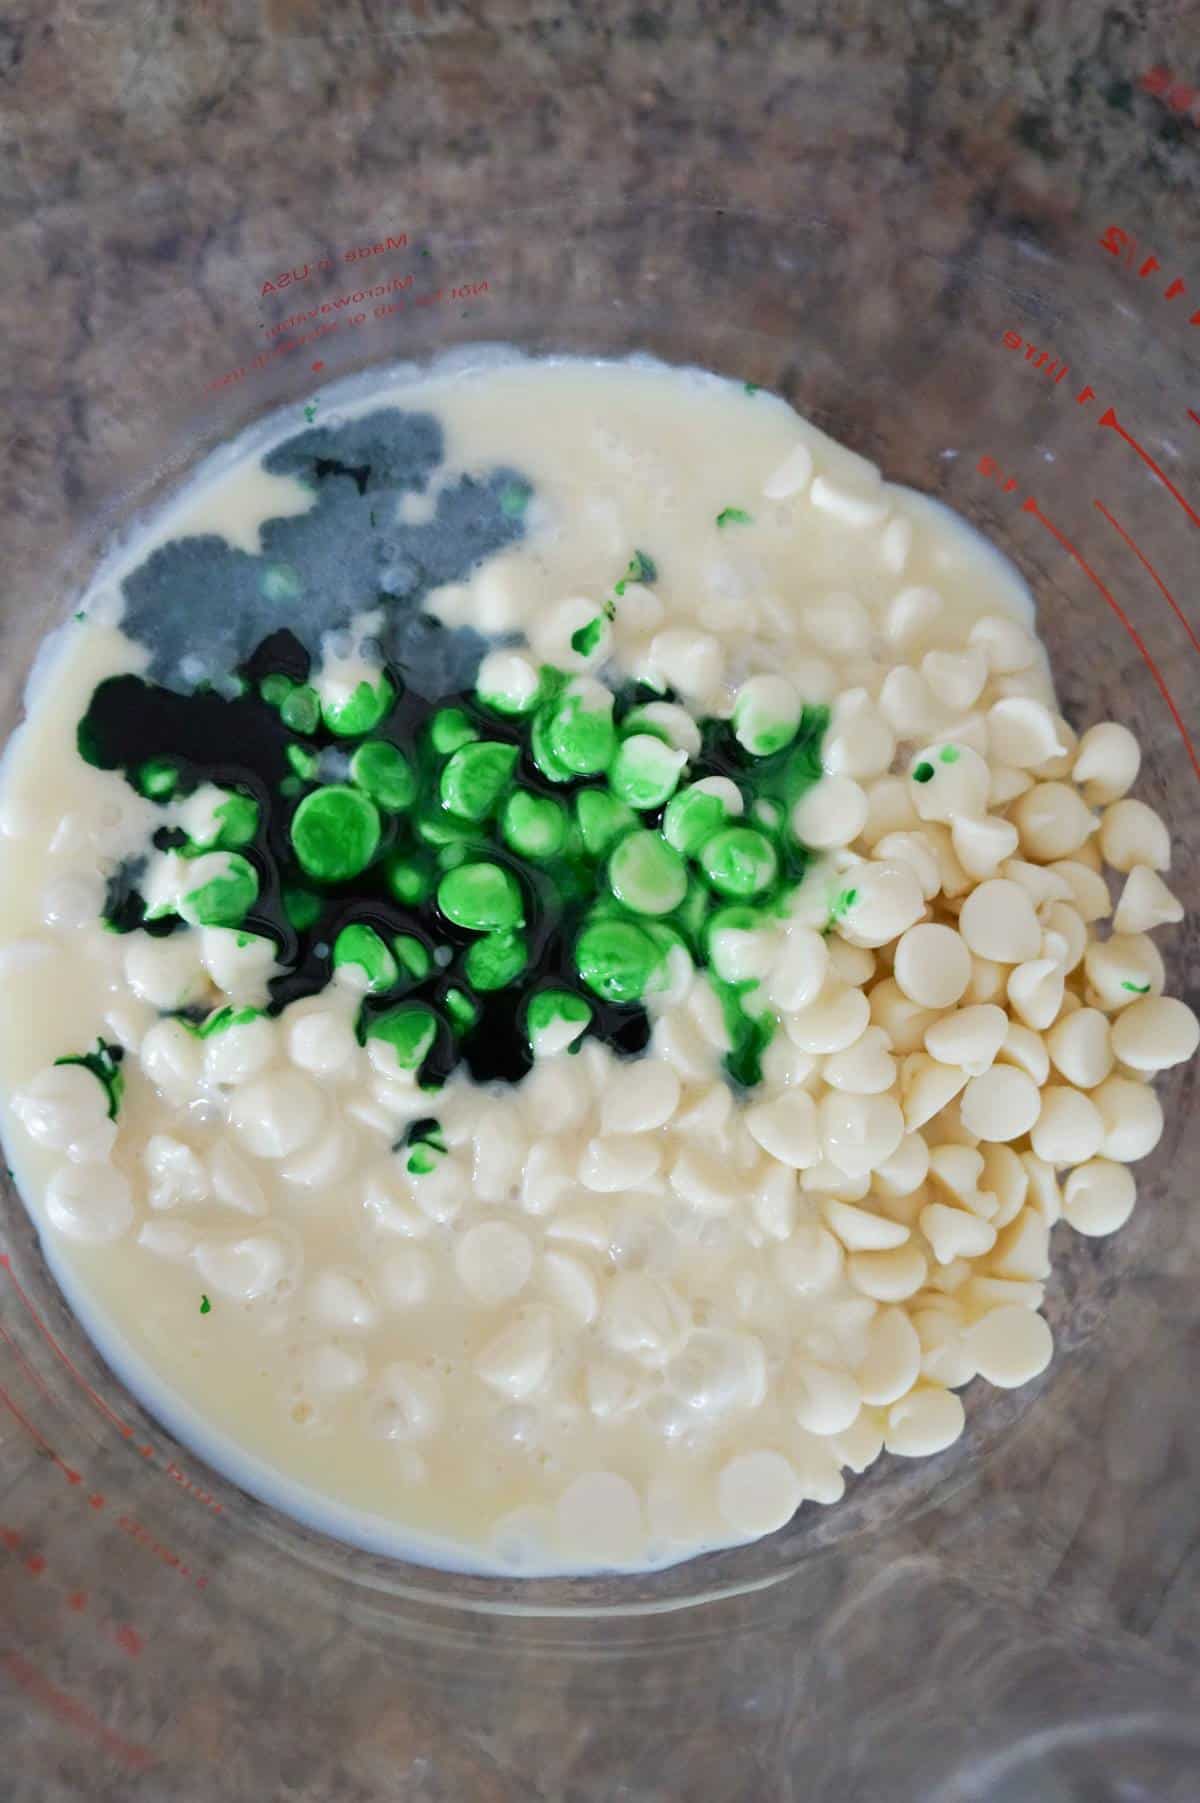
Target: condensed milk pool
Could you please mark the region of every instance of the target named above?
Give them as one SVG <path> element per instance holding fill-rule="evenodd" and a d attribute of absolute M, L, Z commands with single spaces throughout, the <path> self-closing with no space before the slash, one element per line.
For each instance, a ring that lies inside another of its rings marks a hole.
<path fill-rule="evenodd" d="M 244 1486 L 344 1537 L 430 1563 L 523 1573 L 649 1567 L 770 1532 L 882 1458 L 933 1455 L 959 1438 L 966 1384 L 1027 1382 L 1052 1356 L 1042 1304 L 1056 1233 L 1115 1231 L 1136 1203 L 1132 1171 L 1163 1128 L 1152 1076 L 1195 1052 L 1196 1019 L 1168 997 L 1152 930 L 1178 922 L 1166 828 L 1136 797 L 1138 742 L 1117 723 L 1061 719 L 1025 584 L 992 547 L 941 506 L 897 486 L 759 389 L 650 363 L 537 362 L 495 354 L 372 390 L 232 449 L 127 546 L 42 657 L 0 784 L 0 936 L 8 1000 L 0 1041 L 6 1145 L 48 1253 L 79 1316 L 123 1378 L 183 1436 Z"/>

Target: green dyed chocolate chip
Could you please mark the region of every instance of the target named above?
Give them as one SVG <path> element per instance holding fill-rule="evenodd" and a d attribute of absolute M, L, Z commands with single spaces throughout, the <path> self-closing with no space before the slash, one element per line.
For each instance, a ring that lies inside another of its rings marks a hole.
<path fill-rule="evenodd" d="M 461 746 L 479 739 L 481 735 L 479 729 L 465 712 L 460 707 L 448 707 L 440 710 L 433 716 L 429 728 L 430 744 L 440 756 L 449 756 Z"/>
<path fill-rule="evenodd" d="M 669 844 L 684 857 L 695 857 L 706 841 L 724 828 L 729 818 L 729 808 L 721 795 L 708 792 L 698 785 L 692 785 L 674 795 L 668 803 L 663 818 L 662 831 Z"/>
<path fill-rule="evenodd" d="M 180 780 L 180 772 L 175 764 L 164 758 L 152 758 L 143 763 L 138 770 L 136 785 L 143 796 L 156 801 L 166 801 L 175 794 Z"/>
<path fill-rule="evenodd" d="M 575 776 L 598 775 L 607 770 L 616 750 L 617 736 L 612 717 L 612 695 L 598 684 L 579 692 L 569 689 L 549 714 L 546 728 L 549 744 L 559 764 Z"/>
<path fill-rule="evenodd" d="M 517 746 L 484 740 L 462 746 L 452 754 L 442 772 L 439 788 L 442 805 L 458 818 L 481 823 L 493 813 L 510 782 L 518 755 Z"/>
<path fill-rule="evenodd" d="M 755 757 L 771 757 L 793 741 L 801 724 L 803 705 L 797 692 L 785 680 L 770 676 L 759 676 L 747 680 L 739 694 L 733 710 L 733 729 L 738 742 Z"/>
<path fill-rule="evenodd" d="M 294 732 L 309 734 L 315 731 L 320 721 L 321 709 L 318 695 L 312 687 L 305 685 L 291 690 L 284 700 L 280 709 L 280 715 L 284 725 Z"/>
<path fill-rule="evenodd" d="M 417 780 L 409 760 L 399 748 L 385 741 L 370 741 L 359 746 L 351 757 L 351 779 L 378 807 L 388 812 L 402 812 L 411 807 L 417 796 Z"/>
<path fill-rule="evenodd" d="M 373 1017 L 366 1029 L 367 1037 L 382 1040 L 393 1048 L 398 1063 L 404 1070 L 416 1070 L 429 1052 L 436 1038 L 438 1023 L 436 1015 L 428 1008 L 419 1003 L 401 1004 Z"/>
<path fill-rule="evenodd" d="M 390 890 L 395 899 L 407 906 L 416 906 L 431 894 L 435 885 L 435 874 L 427 854 L 393 854 L 385 863 L 385 876 Z"/>
<path fill-rule="evenodd" d="M 514 932 L 493 932 L 475 941 L 468 949 L 464 963 L 464 975 L 475 990 L 483 992 L 499 990 L 514 982 L 524 970 L 528 961 L 528 950 L 523 936 Z"/>
<path fill-rule="evenodd" d="M 502 714 L 517 716 L 530 712 L 541 697 L 541 684 L 536 669 L 521 652 L 500 650 L 489 653 L 481 662 L 476 683 L 476 694 L 482 705 Z"/>
<path fill-rule="evenodd" d="M 417 836 L 426 844 L 441 850 L 445 848 L 460 848 L 467 844 L 478 843 L 479 835 L 476 825 L 458 818 L 441 808 L 436 811 L 423 812 L 416 818 L 415 829 Z"/>
<path fill-rule="evenodd" d="M 574 799 L 576 819 L 585 850 L 590 857 L 600 859 L 622 834 L 637 825 L 637 817 L 629 805 L 603 789 L 589 788 L 578 792 Z"/>
<path fill-rule="evenodd" d="M 368 993 L 381 993 L 394 986 L 399 976 L 397 961 L 378 932 L 367 925 L 355 923 L 344 927 L 338 934 L 333 947 L 334 968 L 355 967 L 360 970 Z"/>
<path fill-rule="evenodd" d="M 727 982 L 738 982 L 753 988 L 754 979 L 748 981 L 740 976 L 736 958 L 738 940 L 735 936 L 752 934 L 766 924 L 768 916 L 744 905 L 732 905 L 715 910 L 706 923 L 705 937 L 708 961 L 719 978 Z"/>
<path fill-rule="evenodd" d="M 479 1007 L 466 991 L 458 988 L 449 988 L 445 994 L 444 1005 L 453 1032 L 458 1036 L 470 1031 L 478 1021 L 480 1013 Z"/>
<path fill-rule="evenodd" d="M 584 1033 L 592 1018 L 592 1008 L 584 999 L 571 991 L 559 988 L 551 988 L 540 991 L 530 998 L 526 1010 L 526 1030 L 534 1057 L 552 1055 L 569 1047 Z"/>
<path fill-rule="evenodd" d="M 421 940 L 410 934 L 400 934 L 393 938 L 392 944 L 396 959 L 403 972 L 415 981 L 421 981 L 428 976 L 432 967 L 432 960 L 429 950 Z"/>
<path fill-rule="evenodd" d="M 563 805 L 552 797 L 536 795 L 518 788 L 507 799 L 501 817 L 501 833 L 507 845 L 519 855 L 534 861 L 542 860 L 555 856 L 562 848 L 567 835 L 568 818 Z"/>
<path fill-rule="evenodd" d="M 444 915 L 455 924 L 475 932 L 505 932 L 522 924 L 523 912 L 521 893 L 518 884 L 509 871 L 493 863 L 474 861 L 464 863 L 444 875 L 438 887 L 437 901 Z"/>
<path fill-rule="evenodd" d="M 277 709 L 281 708 L 287 697 L 295 686 L 291 678 L 281 673 L 272 673 L 262 679 L 259 685 L 259 693 L 264 702 Z"/>
<path fill-rule="evenodd" d="M 239 924 L 257 899 L 258 881 L 254 866 L 235 852 L 211 852 L 193 861 L 188 874 L 193 886 L 179 899 L 177 911 L 183 919 L 194 925 L 231 926 Z"/>
<path fill-rule="evenodd" d="M 232 791 L 214 811 L 214 819 L 218 827 L 214 844 L 221 849 L 235 849 L 251 842 L 257 833 L 259 821 L 259 807 L 254 799 Z"/>
<path fill-rule="evenodd" d="M 186 802 L 181 811 L 179 823 L 188 840 L 183 856 L 190 857 L 209 850 L 234 850 L 252 842 L 258 829 L 259 809 L 256 800 L 237 792 L 216 789 L 206 786 Z"/>
<path fill-rule="evenodd" d="M 698 878 L 692 878 L 689 882 L 687 893 L 676 914 L 676 921 L 681 931 L 691 942 L 697 949 L 703 944 L 704 934 L 712 903 L 712 896 L 706 884 Z"/>
<path fill-rule="evenodd" d="M 659 948 L 649 931 L 635 922 L 617 919 L 601 919 L 590 923 L 580 932 L 575 949 L 576 966 L 583 981 L 595 994 L 610 1002 L 628 1004 L 639 1001 L 655 983 L 661 961 Z"/>
<path fill-rule="evenodd" d="M 637 810 L 650 810 L 663 806 L 675 791 L 686 757 L 650 734 L 635 734 L 621 742 L 609 770 L 610 787 L 616 796 Z"/>
<path fill-rule="evenodd" d="M 353 737 L 367 734 L 375 730 L 389 711 L 395 698 L 395 690 L 390 678 L 384 673 L 373 683 L 365 679 L 360 682 L 348 697 L 336 700 L 322 699 L 321 710 L 326 725 L 331 732 L 341 737 Z"/>
<path fill-rule="evenodd" d="M 552 732 L 552 727 L 556 709 L 552 706 L 542 706 L 534 716 L 530 739 L 530 747 L 535 764 L 547 779 L 556 783 L 567 783 L 575 779 L 577 773 L 562 761 L 554 747 Z"/>
<path fill-rule="evenodd" d="M 777 857 L 773 845 L 762 833 L 751 827 L 737 826 L 724 829 L 705 844 L 700 853 L 700 863 L 707 880 L 720 894 L 733 898 L 751 897 L 770 886 L 777 873 Z"/>
<path fill-rule="evenodd" d="M 422 1142 L 413 1146 L 406 1163 L 407 1172 L 417 1176 L 431 1174 L 445 1152 L 445 1147 L 435 1145 L 430 1142 Z"/>
<path fill-rule="evenodd" d="M 922 785 L 931 781 L 935 773 L 933 764 L 927 761 L 920 761 L 912 771 L 913 780 Z"/>
<path fill-rule="evenodd" d="M 293 743 L 285 746 L 285 756 L 296 778 L 302 781 L 311 781 L 316 778 L 319 768 L 319 757 L 308 747 Z"/>
<path fill-rule="evenodd" d="M 687 888 L 687 872 L 680 854 L 657 832 L 643 829 L 630 832 L 617 844 L 610 857 L 608 871 L 610 887 L 619 900 L 636 912 L 656 916 L 670 913 L 683 901 Z"/>
<path fill-rule="evenodd" d="M 309 875 L 323 882 L 343 882 L 357 876 L 370 864 L 378 848 L 381 830 L 377 809 L 363 794 L 347 785 L 331 785 L 312 792 L 300 803 L 291 821 L 290 836 L 298 861 Z"/>

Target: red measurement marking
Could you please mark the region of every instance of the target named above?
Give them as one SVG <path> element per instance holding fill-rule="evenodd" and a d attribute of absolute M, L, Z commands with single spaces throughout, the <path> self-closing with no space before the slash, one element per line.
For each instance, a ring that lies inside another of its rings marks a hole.
<path fill-rule="evenodd" d="M 1131 535 L 1120 524 L 1102 502 L 1097 500 L 1093 503 L 1133 552 L 1151 577 L 1174 612 L 1196 651 L 1200 655 L 1200 639 L 1152 563 Z"/>
<path fill-rule="evenodd" d="M 89 1506 L 94 1510 L 99 1511 L 105 1506 L 105 1499 L 103 1495 L 99 1493 L 93 1493 L 88 1499 Z"/>
<path fill-rule="evenodd" d="M 176 1553 L 157 1539 L 134 1517 L 123 1514 L 117 1521 L 118 1527 L 145 1550 L 181 1576 L 192 1578 L 190 1570 Z M 194 1580 L 197 1589 L 205 1588 L 208 1581 L 206 1577 L 198 1576 Z"/>
<path fill-rule="evenodd" d="M 86 1610 L 88 1599 L 88 1593 L 77 1589 L 67 1598 L 68 1608 L 77 1613 L 81 1613 Z"/>
<path fill-rule="evenodd" d="M 144 1649 L 145 1642 L 142 1636 L 131 1625 L 125 1624 L 116 1630 L 114 1638 L 118 1646 L 133 1657 L 139 1656 Z"/>
<path fill-rule="evenodd" d="M 21 1544 L 22 1537 L 20 1531 L 10 1528 L 2 1528 L 0 1532 L 0 1542 L 10 1550 L 14 1551 L 18 1550 Z"/>
<path fill-rule="evenodd" d="M 1177 79 L 1169 69 L 1159 65 L 1145 72 L 1140 78 L 1139 84 L 1146 93 L 1154 95 L 1176 115 L 1188 117 L 1193 124 L 1200 124 L 1200 91 L 1189 82 Z"/>
<path fill-rule="evenodd" d="M 43 1555 L 30 1555 L 25 1561 L 28 1571 L 35 1577 L 39 1576 L 45 1571 L 47 1561 Z"/>
<path fill-rule="evenodd" d="M 7 1344 L 16 1360 L 42 1394 L 49 1399 L 50 1393 L 40 1376 L 25 1358 L 17 1344 L 4 1328 L 0 1325 L 0 1338 Z"/>
<path fill-rule="evenodd" d="M 1126 267 L 1132 270 L 1138 250 L 1136 237 L 1122 228 L 1110 224 L 1096 241 L 1102 248 Z M 1138 270 L 1139 278 L 1146 278 L 1163 267 L 1155 255 L 1151 253 L 1144 260 Z M 1170 300 L 1185 292 L 1187 287 L 1181 277 L 1176 276 L 1164 292 L 1164 298 Z M 1200 324 L 1200 310 L 1190 317 L 1190 324 Z"/>
<path fill-rule="evenodd" d="M 1158 667 L 1138 633 L 1119 604 L 1098 575 L 1086 561 L 1072 542 L 1042 512 L 1031 495 L 1023 504 L 1023 511 L 1032 513 L 1045 527 L 1094 584 L 1130 636 L 1150 671 L 1179 731 L 1198 779 L 1200 779 L 1200 760 L 1175 702 Z"/>
<path fill-rule="evenodd" d="M 90 1385 L 50 1333 L 12 1270 L 8 1254 L 0 1254 L 0 1264 L 17 1294 L 50 1347 L 98 1409 L 116 1426 L 125 1438 L 132 1437 L 133 1429 L 125 1425 L 104 1400 Z"/>
<path fill-rule="evenodd" d="M 312 363 L 311 367 L 312 373 L 320 372 L 325 366 L 324 362 L 321 359 Z"/>
<path fill-rule="evenodd" d="M 1109 406 L 1098 422 L 1100 427 L 1113 429 L 1135 452 L 1172 495 L 1195 525 L 1200 526 L 1200 517 L 1155 461 L 1131 433 L 1121 426 L 1114 409 Z"/>
<path fill-rule="evenodd" d="M 1200 414 L 1189 408 L 1188 410 L 1188 416 L 1198 425 L 1200 425 Z"/>
<path fill-rule="evenodd" d="M 0 1399 L 16 1419 L 27 1431 L 35 1442 L 61 1471 L 70 1484 L 81 1483 L 81 1475 L 66 1464 L 40 1432 L 23 1414 L 17 1407 L 4 1388 L 0 1385 Z"/>
<path fill-rule="evenodd" d="M 37 1702 L 54 1718 L 75 1728 L 104 1749 L 108 1755 L 129 1769 L 142 1770 L 158 1763 L 157 1757 L 145 1747 L 114 1734 L 88 1707 L 63 1690 L 19 1653 L 11 1652 L 0 1657 L 0 1668 L 29 1696 Z"/>

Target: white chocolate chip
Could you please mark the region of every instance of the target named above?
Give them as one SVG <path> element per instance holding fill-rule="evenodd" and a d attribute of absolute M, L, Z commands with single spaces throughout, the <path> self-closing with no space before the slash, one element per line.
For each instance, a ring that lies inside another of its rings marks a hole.
<path fill-rule="evenodd" d="M 1054 1066 L 1070 1084 L 1081 1089 L 1092 1090 L 1110 1074 L 1114 1060 L 1108 1019 L 1097 1009 L 1082 1008 L 1058 1021 L 1047 1034 L 1046 1046 Z"/>
<path fill-rule="evenodd" d="M 1183 906 L 1152 869 L 1145 865 L 1135 865 L 1128 874 L 1114 917 L 1114 928 L 1117 933 L 1126 935 L 1147 933 L 1160 925 L 1177 923 L 1183 919 Z"/>
<path fill-rule="evenodd" d="M 943 1451 L 961 1436 L 965 1425 L 965 1414 L 961 1400 L 949 1389 L 922 1386 L 913 1390 L 889 1408 L 885 1433 L 885 1447 L 894 1454 L 910 1457 L 925 1457 Z"/>
<path fill-rule="evenodd" d="M 535 1394 L 545 1382 L 553 1351 L 553 1334 L 550 1314 L 545 1308 L 533 1307 L 522 1311 L 485 1346 L 475 1361 L 475 1370 L 489 1387 L 515 1400 L 520 1400 Z"/>
<path fill-rule="evenodd" d="M 1041 948 L 1041 929 L 1032 903 L 1026 891 L 1016 883 L 1003 878 L 982 882 L 964 901 L 959 917 L 959 930 L 973 954 L 999 962 L 1017 964 L 1037 957 Z"/>
<path fill-rule="evenodd" d="M 1105 722 L 1092 727 L 1082 737 L 1077 748 L 1072 769 L 1072 780 L 1083 788 L 1086 800 L 1092 805 L 1103 805 L 1119 799 L 1125 795 L 1136 779 L 1141 761 L 1140 747 L 1136 738 L 1126 727 L 1114 722 Z"/>
<path fill-rule="evenodd" d="M 993 1064 L 1005 1037 L 1008 1022 L 1003 1009 L 991 1004 L 969 1005 L 941 1016 L 926 1029 L 924 1039 L 926 1050 L 941 1063 L 960 1067 L 972 1077 L 979 1077 Z"/>
<path fill-rule="evenodd" d="M 865 1356 L 857 1370 L 863 1401 L 871 1405 L 884 1406 L 894 1403 L 912 1387 L 920 1371 L 921 1347 L 916 1331 L 908 1317 L 899 1307 L 891 1306 L 880 1310 L 868 1329 Z"/>
<path fill-rule="evenodd" d="M 756 1537 L 773 1532 L 788 1523 L 802 1499 L 802 1486 L 795 1469 L 780 1453 L 770 1450 L 741 1452 L 727 1462 L 720 1471 L 717 1483 L 717 1502 L 722 1521 L 731 1532 L 742 1537 Z"/>
<path fill-rule="evenodd" d="M 1049 781 L 1037 783 L 1012 804 L 1010 817 L 1018 830 L 1023 849 L 1030 858 L 1044 862 L 1072 857 L 1095 829 L 1096 819 L 1076 791 L 1066 783 Z"/>
<path fill-rule="evenodd" d="M 488 1221 L 470 1227 L 457 1241 L 454 1254 L 456 1271 L 463 1286 L 478 1303 L 490 1307 L 510 1300 L 524 1288 L 533 1268 L 533 1251 L 529 1238 L 525 1233 L 503 1221 Z"/>
<path fill-rule="evenodd" d="M 1045 1031 L 1057 1018 L 1064 996 L 1064 973 L 1061 963 L 1053 958 L 1040 958 L 1019 965 L 1010 972 L 1007 985 L 1007 995 L 1014 1012 L 1026 1026 L 1035 1031 Z"/>
<path fill-rule="evenodd" d="M 1054 716 L 1042 702 L 1028 697 L 1009 697 L 996 702 L 987 715 L 990 755 L 1002 763 L 1020 769 L 1036 769 L 1067 749 L 1057 735 Z"/>
<path fill-rule="evenodd" d="M 763 486 L 764 497 L 773 500 L 783 500 L 802 493 L 808 486 L 813 470 L 812 454 L 807 444 L 801 440 L 768 477 Z"/>
<path fill-rule="evenodd" d="M 921 1210 L 919 1218 L 920 1228 L 940 1265 L 948 1265 L 957 1259 L 977 1257 L 991 1250 L 996 1240 L 996 1228 L 969 1211 L 941 1203 L 931 1203 Z"/>
<path fill-rule="evenodd" d="M 971 959 L 968 947 L 958 932 L 939 924 L 925 923 L 908 928 L 899 939 L 895 950 L 894 973 L 896 982 L 909 998 L 925 1008 L 940 1009 L 952 1007 L 964 993 L 971 975 Z"/>
<path fill-rule="evenodd" d="M 1041 1111 L 1030 1136 L 1034 1152 L 1052 1166 L 1072 1165 L 1085 1162 L 1099 1153 L 1104 1139 L 1104 1122 L 1094 1102 L 1082 1092 L 1067 1085 L 1048 1084 L 1041 1093 Z"/>
<path fill-rule="evenodd" d="M 980 1374 L 999 1388 L 1016 1388 L 1043 1372 L 1049 1362 L 1054 1347 L 1050 1330 L 1041 1315 L 1019 1307 L 1003 1307 L 990 1311 L 966 1333 L 966 1347 Z"/>
<path fill-rule="evenodd" d="M 1063 1189 L 1063 1215 L 1076 1231 L 1089 1236 L 1107 1235 L 1123 1226 L 1132 1213 L 1136 1199 L 1136 1183 L 1126 1165 L 1104 1158 L 1095 1158 L 1078 1166 L 1066 1179 Z"/>
<path fill-rule="evenodd" d="M 1121 799 L 1106 807 L 1100 826 L 1100 848 L 1105 861 L 1116 870 L 1127 873 L 1140 864 L 1160 873 L 1170 868 L 1171 856 L 1169 835 L 1162 818 L 1143 802 L 1132 799 Z"/>
<path fill-rule="evenodd" d="M 772 1100 L 755 1104 L 745 1113 L 745 1124 L 756 1142 L 773 1157 L 794 1168 L 803 1169 L 816 1163 L 820 1154 L 816 1106 L 811 1096 L 801 1090 L 793 1090 Z"/>
<path fill-rule="evenodd" d="M 1152 1073 L 1169 1068 L 1191 1059 L 1200 1043 L 1200 1021 L 1185 1004 L 1173 998 L 1154 996 L 1139 1000 L 1118 1015 L 1112 1025 L 1112 1048 L 1118 1058 L 1131 1069 Z"/>
<path fill-rule="evenodd" d="M 131 1186 L 122 1173 L 105 1162 L 66 1163 L 53 1173 L 44 1192 L 45 1213 L 52 1227 L 67 1239 L 91 1245 L 108 1244 L 122 1237 L 133 1223 L 134 1215 Z"/>
<path fill-rule="evenodd" d="M 830 1229 L 847 1249 L 853 1252 L 883 1250 L 900 1246 L 909 1239 L 909 1229 L 902 1224 L 842 1201 L 830 1200 L 824 1204 L 825 1219 Z"/>

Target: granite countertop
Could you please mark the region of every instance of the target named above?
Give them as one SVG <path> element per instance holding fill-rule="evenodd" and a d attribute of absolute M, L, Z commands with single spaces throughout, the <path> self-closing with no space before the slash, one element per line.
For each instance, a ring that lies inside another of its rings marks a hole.
<path fill-rule="evenodd" d="M 0 474 L 6 596 L 0 677 L 10 709 L 53 597 L 87 562 L 77 529 L 169 457 L 192 417 L 210 434 L 295 391 L 295 374 L 252 362 L 282 322 L 349 272 L 401 269 L 427 246 L 440 307 L 457 306 L 456 338 L 590 319 L 614 347 L 649 333 L 796 393 L 816 392 L 837 420 L 838 345 L 861 346 L 896 330 L 898 308 L 965 335 L 960 271 L 1019 227 L 1046 246 L 1115 221 L 1190 269 L 1200 263 L 1194 18 L 1165 0 L 874 4 L 460 4 L 243 0 L 127 5 L 115 0 L 17 1 L 0 25 L 4 461 Z M 797 1581 L 676 1615 L 584 1624 L 459 1617 L 324 1573 L 318 1551 L 289 1565 L 258 1531 L 229 1532 L 236 1496 L 186 1531 L 211 1577 L 202 1594 L 147 1575 L 146 1547 L 163 1568 L 178 1468 L 165 1498 L 139 1497 L 103 1536 L 75 1494 L 53 1488 L 14 1416 L 0 1416 L 0 1718 L 9 1802 L 516 1803 L 759 1803 L 868 1803 L 1196 1795 L 1200 1452 L 1194 1425 L 1196 1228 L 1121 1290 L 1080 1278 L 1125 1356 L 1078 1360 L 1049 1433 L 1023 1423 L 966 1498 L 952 1486 L 884 1537 L 866 1533 L 809 1561 Z M 977 367 L 943 359 L 944 336 L 915 333 L 932 444 Z M 131 1489 L 129 1451 L 64 1404 L 61 1423 L 97 1491 Z M 828 361 L 792 366 L 783 350 L 800 283 L 838 324 Z M 829 225 L 837 256 L 824 288 L 763 222 L 813 218 Z M 40 1387 L 62 1375 L 2 1284 L 0 1317 Z M 881 422 L 869 447 L 904 474 L 905 440 Z M 28 1231 L 0 1220 L 0 1237 L 24 1270 L 36 1262 Z M 1084 1699 L 1094 1715 L 1078 1746 L 1054 1737 Z M 1010 1760 L 1025 1735 L 1044 1737 L 1033 1776 Z M 1144 356 L 1166 383 L 1176 366 L 1152 333 Z M 712 293 L 707 313 L 671 300 L 696 281 Z M 312 382 L 336 372 L 341 351 L 312 350 Z M 436 341 L 437 329 L 416 324 L 387 353 Z M 968 1785 L 954 1774 L 984 1746 L 990 1761 Z M 1145 1409 L 1140 1357 L 1156 1368 L 1154 1409 Z M 922 255 L 906 283 L 905 233 Z"/>

